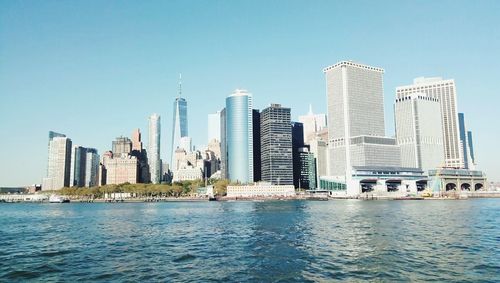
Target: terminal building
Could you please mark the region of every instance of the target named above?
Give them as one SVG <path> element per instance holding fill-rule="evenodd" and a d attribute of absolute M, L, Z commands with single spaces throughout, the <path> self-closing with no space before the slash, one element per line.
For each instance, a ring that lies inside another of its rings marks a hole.
<path fill-rule="evenodd" d="M 227 186 L 227 197 L 231 198 L 240 197 L 244 198 L 259 197 L 288 197 L 295 196 L 295 189 L 293 185 L 273 185 L 268 182 L 259 182 L 251 185 L 247 185 Z"/>

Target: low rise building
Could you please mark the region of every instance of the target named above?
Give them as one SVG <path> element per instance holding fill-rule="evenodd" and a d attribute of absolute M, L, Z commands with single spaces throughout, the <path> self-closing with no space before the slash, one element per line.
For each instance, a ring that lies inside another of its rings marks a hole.
<path fill-rule="evenodd" d="M 267 182 L 259 182 L 252 185 L 243 185 L 227 186 L 227 197 L 241 197 L 245 198 L 258 197 L 290 197 L 295 195 L 295 189 L 293 185 L 273 185 Z"/>

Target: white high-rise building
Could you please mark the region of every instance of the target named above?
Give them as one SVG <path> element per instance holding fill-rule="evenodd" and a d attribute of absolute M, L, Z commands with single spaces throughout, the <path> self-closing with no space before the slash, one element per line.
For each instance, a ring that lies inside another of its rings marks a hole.
<path fill-rule="evenodd" d="M 401 153 L 401 162 L 403 167 L 409 167 L 422 169 L 426 174 L 429 170 L 444 166 L 444 159 L 443 136 L 441 121 L 441 107 L 438 99 L 430 97 L 424 93 L 414 93 L 396 98 L 395 105 L 395 114 L 396 134 L 397 142 L 400 147 Z"/>
<path fill-rule="evenodd" d="M 147 155 L 148 153 L 148 161 L 150 170 L 151 182 L 155 184 L 161 183 L 161 172 L 160 149 L 161 117 L 157 114 L 152 114 L 149 118 L 149 129 L 148 150 Z"/>
<path fill-rule="evenodd" d="M 189 153 L 193 150 L 192 145 L 192 138 L 190 137 L 185 136 L 185 137 L 180 138 L 179 142 L 179 146 L 178 148 L 183 149 L 187 152 L 185 153 Z"/>
<path fill-rule="evenodd" d="M 208 137 L 207 141 L 209 144 L 213 140 L 215 139 L 219 141 L 221 140 L 221 126 L 220 128 L 221 120 L 221 113 L 222 112 L 218 111 L 217 112 L 212 114 L 208 114 L 208 126 L 207 124 Z"/>
<path fill-rule="evenodd" d="M 47 176 L 43 179 L 42 190 L 57 190 L 65 187 L 69 187 L 70 183 L 71 161 L 72 140 L 61 134 L 49 132 L 49 150 L 48 159 Z"/>
<path fill-rule="evenodd" d="M 314 114 L 312 110 L 312 106 L 310 104 L 309 109 L 309 113 L 306 115 L 299 116 L 299 122 L 303 123 L 304 133 L 304 142 L 305 144 L 309 144 L 311 139 L 315 138 L 315 134 L 325 128 L 326 128 L 327 123 L 326 122 L 326 115 L 324 114 Z"/>
<path fill-rule="evenodd" d="M 400 153 L 394 138 L 385 137 L 383 94 L 383 69 L 347 61 L 342 61 L 334 65 L 328 67 L 323 70 L 326 76 L 328 106 L 329 156 L 330 160 L 329 175 L 342 178 L 348 185 L 352 177 L 353 167 L 368 166 L 400 166 Z M 348 194 L 357 194 L 359 188 L 352 187 L 352 192 L 348 186 Z"/>
<path fill-rule="evenodd" d="M 441 108 L 441 116 L 443 136 L 444 153 L 445 163 L 445 167 L 463 168 L 464 166 L 462 150 L 459 135 L 459 128 L 457 108 L 457 100 L 455 83 L 453 79 L 445 80 L 439 77 L 427 78 L 422 77 L 414 79 L 414 83 L 411 85 L 397 87 L 396 92 L 396 99 L 400 99 L 414 93 L 424 93 L 429 97 L 439 100 Z"/>

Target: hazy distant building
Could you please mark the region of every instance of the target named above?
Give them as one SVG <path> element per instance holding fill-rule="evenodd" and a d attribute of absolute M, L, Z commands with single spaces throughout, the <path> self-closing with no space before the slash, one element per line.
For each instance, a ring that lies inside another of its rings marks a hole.
<path fill-rule="evenodd" d="M 149 129 L 148 152 L 148 160 L 150 172 L 150 179 L 152 183 L 156 184 L 161 183 L 161 165 L 160 158 L 161 124 L 161 120 L 160 115 L 156 114 L 152 114 L 149 118 Z"/>
<path fill-rule="evenodd" d="M 411 85 L 397 87 L 396 92 L 396 99 L 400 99 L 414 93 L 425 93 L 428 97 L 438 99 L 441 107 L 441 117 L 443 133 L 443 140 L 445 163 L 446 167 L 463 168 L 464 166 L 462 149 L 460 144 L 459 127 L 457 108 L 457 99 L 455 83 L 453 79 L 447 80 L 438 77 L 430 78 L 424 78 L 423 77 L 414 79 L 414 83 Z"/>
<path fill-rule="evenodd" d="M 293 167 L 292 144 L 292 133 L 290 115 L 290 108 L 283 107 L 279 104 L 273 104 L 263 110 L 260 115 L 261 151 L 261 167 L 262 181 L 269 182 L 273 184 L 284 185 L 293 185 Z"/>
<path fill-rule="evenodd" d="M 236 89 L 234 93 L 230 95 L 226 98 L 225 118 L 225 127 L 224 131 L 225 137 L 225 142 L 224 146 L 225 150 L 225 163 L 226 177 L 232 181 L 236 182 L 247 183 L 253 182 L 254 178 L 253 165 L 254 167 L 253 156 L 253 116 L 252 118 L 253 102 L 252 95 L 245 90 Z"/>
<path fill-rule="evenodd" d="M 188 124 L 187 107 L 187 103 L 186 99 L 182 98 L 182 86 L 180 81 L 179 83 L 179 92 L 178 97 L 174 100 L 173 115 L 172 140 L 171 157 L 172 170 L 175 171 L 176 169 L 174 160 L 175 150 L 179 147 L 181 138 L 188 136 Z"/>
<path fill-rule="evenodd" d="M 324 114 L 314 114 L 312 108 L 311 104 L 309 107 L 309 113 L 306 115 L 299 116 L 299 123 L 300 121 L 303 125 L 304 131 L 304 142 L 309 145 L 309 141 L 315 137 L 316 133 L 320 131 L 325 128 L 326 128 L 327 124 L 326 119 L 326 115 Z"/>
<path fill-rule="evenodd" d="M 189 152 L 193 151 L 192 142 L 192 138 L 187 136 L 180 138 L 179 144 L 178 148 L 184 149 L 185 151 L 189 153 Z"/>
<path fill-rule="evenodd" d="M 72 141 L 68 138 L 65 135 L 50 131 L 49 134 L 48 155 L 47 176 L 43 180 L 42 190 L 56 190 L 70 185 L 71 161 L 71 155 Z"/>
<path fill-rule="evenodd" d="M 208 133 L 207 137 L 208 137 L 207 141 L 210 142 L 215 139 L 220 141 L 221 137 L 221 130 L 220 126 L 221 122 L 221 111 L 217 111 L 217 112 L 212 114 L 208 114 L 208 118 L 207 133 Z"/>
<path fill-rule="evenodd" d="M 228 179 L 227 164 L 227 144 L 226 139 L 227 141 L 226 130 L 226 108 L 221 109 L 221 142 L 220 146 L 221 150 L 221 162 L 220 166 L 221 176 L 222 179 Z"/>
<path fill-rule="evenodd" d="M 472 138 L 472 134 L 469 130 L 468 132 L 467 129 L 465 121 L 464 113 L 458 113 L 459 123 L 459 132 L 460 142 L 462 153 L 464 168 L 467 169 L 474 169 L 475 167 L 473 157 Z"/>
<path fill-rule="evenodd" d="M 424 93 L 413 93 L 395 99 L 395 114 L 396 136 L 401 153 L 401 167 L 416 168 L 422 169 L 426 174 L 429 170 L 444 166 L 444 156 L 443 137 L 441 121 L 441 109 L 439 100 L 428 96 Z"/>
<path fill-rule="evenodd" d="M 221 144 L 220 140 L 216 139 L 212 139 L 211 142 L 210 140 L 207 146 L 207 149 L 211 151 L 215 154 L 216 158 L 220 160 L 221 158 Z"/>

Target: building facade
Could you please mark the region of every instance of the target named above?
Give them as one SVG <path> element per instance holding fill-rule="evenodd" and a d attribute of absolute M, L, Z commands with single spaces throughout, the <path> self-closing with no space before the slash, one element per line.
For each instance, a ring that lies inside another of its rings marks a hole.
<path fill-rule="evenodd" d="M 292 141 L 292 133 L 290 112 L 290 108 L 283 107 L 279 104 L 273 104 L 263 110 L 260 115 L 261 151 L 261 167 L 262 181 L 280 185 L 293 185 L 293 164 Z"/>
<path fill-rule="evenodd" d="M 155 113 L 149 117 L 149 128 L 148 151 L 148 161 L 150 172 L 150 179 L 152 183 L 156 184 L 161 183 L 161 166 L 160 155 L 161 133 L 161 116 Z"/>
<path fill-rule="evenodd" d="M 72 141 L 63 134 L 56 133 L 51 131 L 49 135 L 47 177 L 43 179 L 42 190 L 57 190 L 61 188 L 70 186 L 71 158 Z"/>
<path fill-rule="evenodd" d="M 260 183 L 255 183 L 251 185 L 227 186 L 227 197 L 233 198 L 236 197 L 248 198 L 255 197 L 288 197 L 295 196 L 295 190 L 293 185 L 273 185 L 269 183 L 262 182 Z"/>
<path fill-rule="evenodd" d="M 348 194 L 354 196 L 360 193 L 359 185 L 352 182 L 353 178 L 353 167 L 388 166 L 400 166 L 400 151 L 395 139 L 385 136 L 384 112 L 383 99 L 383 69 L 349 61 L 342 61 L 324 69 L 327 85 L 328 113 L 328 154 L 329 158 L 328 175 L 342 180 L 347 184 Z"/>
<path fill-rule="evenodd" d="M 180 146 L 180 141 L 182 137 L 188 136 L 188 130 L 187 103 L 186 99 L 180 97 L 181 93 L 179 93 L 179 97 L 176 98 L 174 102 L 173 123 L 172 133 L 171 164 L 174 164 L 173 159 L 175 154 L 175 150 Z M 175 170 L 176 168 L 172 166 L 172 170 Z"/>
<path fill-rule="evenodd" d="M 220 141 L 221 137 L 221 111 L 217 111 L 216 113 L 208 114 L 207 137 L 207 142 L 210 142 L 215 139 Z"/>
<path fill-rule="evenodd" d="M 86 162 L 85 179 L 84 186 L 87 187 L 92 187 L 99 186 L 99 162 L 100 158 L 97 149 L 93 148 L 87 148 L 86 151 Z"/>
<path fill-rule="evenodd" d="M 425 93 L 413 93 L 406 96 L 402 96 L 396 99 L 394 108 L 395 112 L 396 137 L 401 153 L 401 167 L 418 168 L 422 170 L 426 173 L 430 170 L 445 166 L 444 157 L 443 136 L 441 122 L 441 107 L 438 99 L 427 96 Z"/>
<path fill-rule="evenodd" d="M 464 166 L 462 148 L 460 144 L 459 126 L 458 117 L 456 87 L 453 79 L 445 80 L 439 77 L 429 78 L 424 78 L 423 77 L 414 79 L 413 85 L 401 86 L 396 88 L 396 99 L 402 98 L 414 93 L 424 93 L 429 97 L 439 100 L 441 108 L 441 122 L 443 134 L 443 141 L 445 164 L 446 167 L 457 168 L 463 168 Z"/>
<path fill-rule="evenodd" d="M 227 174 L 226 178 L 234 182 L 247 183 L 253 182 L 254 178 L 253 165 L 254 167 L 253 156 L 253 116 L 252 118 L 253 102 L 252 96 L 248 91 L 238 89 L 226 98 L 225 117 L 225 142 L 224 146 L 226 151 L 225 156 L 226 157 L 225 168 Z"/>
<path fill-rule="evenodd" d="M 303 124 L 303 138 L 305 143 L 309 145 L 309 141 L 315 137 L 316 133 L 320 131 L 325 128 L 326 128 L 327 124 L 326 119 L 326 114 L 314 114 L 311 105 L 309 107 L 309 114 L 300 116 L 298 120 Z"/>

